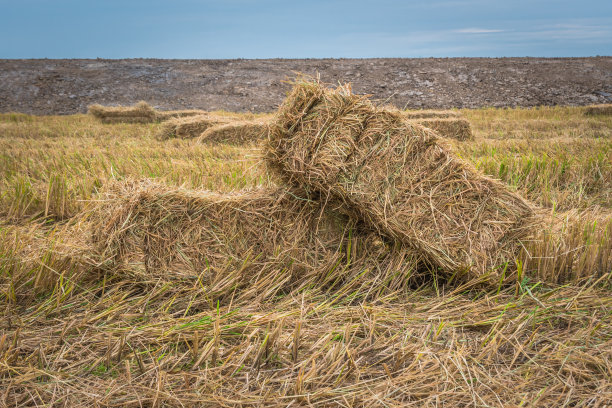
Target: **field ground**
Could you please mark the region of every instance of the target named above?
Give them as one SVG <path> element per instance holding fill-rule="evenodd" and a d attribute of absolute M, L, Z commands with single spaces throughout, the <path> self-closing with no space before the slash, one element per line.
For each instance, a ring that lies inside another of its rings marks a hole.
<path fill-rule="evenodd" d="M 345 264 L 312 273 L 294 284 L 283 279 L 283 270 L 248 278 L 248 285 L 238 285 L 240 271 L 217 271 L 205 286 L 201 277 L 134 277 L 97 269 L 89 245 L 87 209 L 96 202 L 96 192 L 112 180 L 152 178 L 171 186 L 226 192 L 260 186 L 273 187 L 274 181 L 262 165 L 258 146 L 207 145 L 179 139 L 160 141 L 153 137 L 160 124 L 102 124 L 87 116 L 36 116 L 8 113 L 0 115 L 0 382 L 0 405 L 9 406 L 280 406 L 611 406 L 612 396 L 612 270 L 604 271 L 596 278 L 556 285 L 525 276 L 513 284 L 484 289 L 477 282 L 457 283 L 440 281 L 434 276 L 413 280 L 387 267 L 358 270 L 351 264 L 351 247 Z M 473 127 L 475 141 L 448 141 L 452 149 L 485 173 L 500 179 L 533 202 L 554 212 L 590 211 L 609 224 L 605 238 L 609 241 L 612 209 L 612 116 L 586 117 L 580 107 L 549 107 L 545 108 L 461 110 Z M 584 236 L 593 225 L 584 225 Z"/>

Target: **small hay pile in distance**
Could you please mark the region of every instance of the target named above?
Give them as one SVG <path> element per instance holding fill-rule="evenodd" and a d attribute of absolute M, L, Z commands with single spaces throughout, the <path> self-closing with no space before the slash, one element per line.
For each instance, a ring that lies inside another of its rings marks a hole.
<path fill-rule="evenodd" d="M 587 106 L 584 112 L 585 115 L 589 116 L 608 115 L 612 115 L 612 104 L 598 104 L 600 105 L 595 105 Z"/>
<path fill-rule="evenodd" d="M 354 221 L 329 209 L 323 212 L 320 202 L 297 196 L 297 192 L 281 189 L 257 189 L 228 194 L 172 188 L 146 180 L 141 182 L 130 181 L 111 185 L 96 201 L 96 206 L 91 213 L 94 248 L 102 269 L 112 270 L 142 279 L 165 278 L 193 280 L 200 278 L 209 285 L 232 279 L 245 285 L 252 280 L 264 281 L 263 275 L 269 274 L 277 287 L 302 282 L 317 276 L 327 276 L 340 263 L 353 266 L 350 273 L 340 267 L 338 282 L 362 274 L 368 267 L 373 269 L 392 264 L 396 266 L 386 268 L 390 276 L 398 275 L 398 271 L 416 269 L 417 257 L 411 258 L 408 251 L 397 251 L 391 254 L 375 232 L 358 232 Z M 375 261 L 377 266 L 366 265 Z"/>
<path fill-rule="evenodd" d="M 157 121 L 157 112 L 154 108 L 144 101 L 140 101 L 136 105 L 127 107 L 123 106 L 112 107 L 104 106 L 97 104 L 89 106 L 88 113 L 105 123 L 151 123 Z"/>
<path fill-rule="evenodd" d="M 203 110 L 172 110 L 168 111 L 157 111 L 157 121 L 165 121 L 174 118 L 182 118 L 189 117 L 206 114 L 207 112 Z"/>
<path fill-rule="evenodd" d="M 446 118 L 459 118 L 462 116 L 460 112 L 451 110 L 409 110 L 405 111 L 401 111 L 403 116 L 408 119 L 415 119 Z"/>
<path fill-rule="evenodd" d="M 520 240 L 533 228 L 537 218 L 531 205 L 500 182 L 482 175 L 472 166 L 443 148 L 433 131 L 409 123 L 401 113 L 377 108 L 365 97 L 353 95 L 348 85 L 328 90 L 318 82 L 298 81 L 280 108 L 271 127 L 265 155 L 269 168 L 291 185 L 307 186 L 323 195 L 322 200 L 340 201 L 348 213 L 384 234 L 413 248 L 433 265 L 448 273 L 472 276 L 494 275 L 515 260 L 521 246 Z"/>
<path fill-rule="evenodd" d="M 187 139 L 196 138 L 209 128 L 218 125 L 227 123 L 232 120 L 226 117 L 209 114 L 203 114 L 182 118 L 173 118 L 164 122 L 160 127 L 155 137 L 160 140 L 166 140 L 172 138 L 178 138 Z"/>
<path fill-rule="evenodd" d="M 155 109 L 145 101 L 141 101 L 133 106 L 104 106 L 97 104 L 89 106 L 88 113 L 105 123 L 151 123 L 163 121 L 173 118 L 187 117 L 192 116 L 205 114 L 207 112 L 200 110 L 182 110 L 160 111 Z"/>
<path fill-rule="evenodd" d="M 461 118 L 429 118 L 425 119 L 412 120 L 412 122 L 419 124 L 434 131 L 441 136 L 461 141 L 472 140 L 474 139 L 474 137 L 468 120 Z"/>
<path fill-rule="evenodd" d="M 198 140 L 199 143 L 215 143 L 242 144 L 259 141 L 266 138 L 268 134 L 268 123 L 261 121 L 235 121 L 237 122 L 226 123 L 210 127 L 201 134 Z"/>

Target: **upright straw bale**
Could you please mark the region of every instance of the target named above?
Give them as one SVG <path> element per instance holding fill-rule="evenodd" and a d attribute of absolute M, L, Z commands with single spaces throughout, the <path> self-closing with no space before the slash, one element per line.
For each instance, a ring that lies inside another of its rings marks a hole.
<path fill-rule="evenodd" d="M 221 124 L 210 127 L 201 134 L 198 140 L 199 143 L 217 143 L 240 144 L 259 141 L 267 137 L 268 129 L 268 123 L 261 121 L 237 121 L 235 122 Z"/>
<path fill-rule="evenodd" d="M 473 140 L 474 137 L 468 120 L 461 118 L 428 118 L 424 119 L 412 120 L 411 122 L 421 125 L 434 131 L 441 136 L 447 138 L 458 140 L 460 141 Z"/>
<path fill-rule="evenodd" d="M 348 85 L 329 90 L 315 82 L 298 82 L 279 110 L 271 127 L 265 155 L 269 168 L 290 184 L 308 187 L 323 194 L 323 200 L 340 201 L 347 212 L 390 237 L 412 247 L 432 264 L 447 272 L 481 275 L 503 268 L 505 263 L 514 261 L 520 247 L 520 241 L 533 226 L 536 218 L 532 207 L 519 196 L 509 191 L 502 183 L 486 177 L 443 147 L 432 131 L 410 123 L 398 112 L 376 109 L 367 98 L 353 95 Z"/>

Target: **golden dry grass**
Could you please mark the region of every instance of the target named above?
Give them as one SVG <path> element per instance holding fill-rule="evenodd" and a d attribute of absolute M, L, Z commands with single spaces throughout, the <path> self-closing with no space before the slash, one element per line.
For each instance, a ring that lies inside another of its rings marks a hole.
<path fill-rule="evenodd" d="M 9 406 L 390 406 L 606 406 L 612 398 L 612 278 L 610 245 L 612 202 L 612 117 L 584 115 L 584 108 L 558 108 L 461 110 L 471 124 L 476 140 L 449 143 L 454 154 L 544 209 L 547 221 L 517 260 L 521 276 L 488 288 L 478 280 L 463 283 L 422 268 L 417 258 L 340 214 L 331 241 L 311 242 L 301 234 L 302 212 L 293 209 L 278 217 L 261 207 L 219 206 L 241 190 L 258 190 L 268 200 L 283 197 L 262 164 L 257 146 L 207 145 L 184 139 L 156 140 L 160 124 L 103 124 L 88 115 L 41 117 L 0 113 L 0 405 Z M 315 264 L 305 251 L 292 255 L 293 241 L 279 239 L 265 227 L 276 221 L 307 246 L 324 248 Z M 200 191 L 215 191 L 214 212 L 203 210 Z M 143 254 L 143 258 L 116 258 L 121 243 Z M 227 251 L 221 258 L 204 259 L 200 254 L 217 245 Z M 161 268 L 146 273 L 145 256 Z M 252 121 L 253 115 L 226 115 Z M 316 215 L 310 221 L 326 225 Z M 225 227 L 213 229 L 215 220 Z M 300 208 L 314 205 L 306 200 Z M 155 179 L 136 183 L 132 179 Z"/>

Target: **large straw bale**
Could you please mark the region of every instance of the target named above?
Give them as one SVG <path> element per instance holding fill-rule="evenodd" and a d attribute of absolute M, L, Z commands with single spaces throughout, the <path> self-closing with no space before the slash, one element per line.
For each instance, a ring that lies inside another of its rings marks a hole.
<path fill-rule="evenodd" d="M 268 123 L 261 121 L 235 121 L 237 122 L 226 123 L 210 127 L 203 132 L 199 137 L 198 142 L 203 143 L 218 143 L 241 144 L 259 141 L 267 137 L 268 129 Z"/>
<path fill-rule="evenodd" d="M 410 121 L 433 130 L 438 134 L 443 137 L 462 141 L 469 140 L 473 140 L 474 137 L 468 120 L 461 118 L 429 118 L 425 119 L 421 119 Z"/>
<path fill-rule="evenodd" d="M 598 105 L 592 105 L 585 108 L 584 114 L 589 116 L 608 115 L 612 115 L 612 104 L 602 104 Z"/>
<path fill-rule="evenodd" d="M 376 109 L 367 98 L 354 95 L 347 85 L 327 90 L 317 82 L 297 82 L 279 110 L 271 128 L 266 150 L 266 158 L 269 168 L 290 184 L 311 188 L 323 194 L 323 200 L 341 201 L 347 212 L 390 237 L 412 247 L 432 264 L 450 273 L 470 272 L 474 276 L 501 269 L 505 263 L 514 261 L 521 246 L 520 241 L 533 228 L 535 217 L 533 208 L 518 195 L 511 192 L 500 182 L 486 177 L 444 147 L 432 131 L 410 123 L 398 112 Z"/>
<path fill-rule="evenodd" d="M 173 118 L 166 121 L 161 125 L 155 136 L 160 140 L 165 140 L 171 138 L 179 138 L 188 139 L 197 137 L 209 128 L 221 124 L 227 123 L 232 120 L 222 116 L 209 114 L 202 114 L 193 116 Z"/>
<path fill-rule="evenodd" d="M 460 112 L 451 110 L 409 110 L 407 111 L 403 111 L 401 112 L 404 117 L 408 119 L 414 119 L 445 118 L 459 118 L 462 116 Z"/>
<path fill-rule="evenodd" d="M 244 274 L 251 274 L 286 270 L 281 279 L 294 280 L 307 273 L 315 273 L 322 268 L 330 268 L 347 257 L 345 250 L 349 239 L 358 240 L 362 259 L 376 259 L 380 254 L 390 256 L 387 247 L 375 232 L 359 232 L 356 223 L 345 216 L 329 209 L 323 212 L 319 201 L 297 196 L 298 192 L 281 189 L 257 189 L 228 194 L 172 188 L 149 181 L 129 182 L 112 184 L 96 201 L 97 206 L 92 212 L 94 249 L 101 262 L 101 266 L 148 278 L 156 276 L 196 277 L 208 268 L 225 271 L 245 270 Z M 392 257 L 406 256 L 407 250 Z"/>

